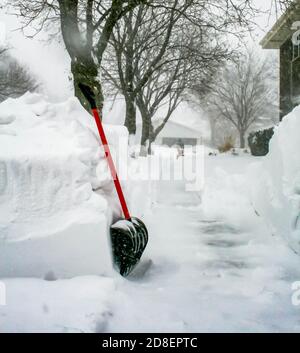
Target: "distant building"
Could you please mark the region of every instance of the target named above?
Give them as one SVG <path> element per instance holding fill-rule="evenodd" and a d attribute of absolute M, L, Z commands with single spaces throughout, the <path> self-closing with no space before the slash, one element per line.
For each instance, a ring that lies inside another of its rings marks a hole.
<path fill-rule="evenodd" d="M 159 134 L 155 142 L 157 144 L 162 145 L 166 145 L 170 147 L 175 145 L 181 143 L 192 146 L 200 145 L 203 141 L 202 140 L 202 136 L 201 132 L 193 128 L 171 121 L 169 121 L 164 128 Z"/>
<path fill-rule="evenodd" d="M 170 147 L 177 145 L 183 144 L 187 146 L 197 146 L 208 141 L 203 141 L 203 133 L 194 127 L 189 127 L 170 120 L 169 120 L 157 137 L 154 144 L 161 145 L 166 145 Z M 137 124 L 137 136 L 140 136 L 141 132 L 141 124 Z"/>
<path fill-rule="evenodd" d="M 278 49 L 280 52 L 280 120 L 296 106 L 300 104 L 300 0 L 296 0 L 289 8 L 278 20 L 261 42 L 261 46 L 265 49 Z"/>

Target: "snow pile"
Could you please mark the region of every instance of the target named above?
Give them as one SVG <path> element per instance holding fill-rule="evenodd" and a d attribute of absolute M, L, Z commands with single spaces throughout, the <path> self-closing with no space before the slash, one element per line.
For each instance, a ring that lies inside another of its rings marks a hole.
<path fill-rule="evenodd" d="M 260 215 L 268 222 L 274 233 L 278 233 L 286 238 L 296 252 L 300 252 L 300 153 L 300 137 L 299 133 L 300 129 L 300 107 L 298 107 L 283 119 L 279 126 L 275 129 L 275 133 L 270 143 L 270 152 L 261 163 L 256 164 L 251 168 L 249 184 L 252 186 L 251 195 L 255 208 Z"/>
<path fill-rule="evenodd" d="M 243 172 L 252 161 L 252 157 L 246 155 L 236 156 L 229 154 L 222 154 L 212 158 L 208 158 L 205 162 L 205 184 L 201 199 L 202 199 L 201 209 L 204 217 L 209 220 L 216 220 L 228 223 L 240 230 L 245 231 L 251 229 L 255 226 L 257 216 L 256 216 L 248 196 L 248 191 L 247 180 Z"/>
<path fill-rule="evenodd" d="M 111 269 L 110 253 L 107 235 L 108 224 L 111 218 L 108 205 L 109 200 L 115 201 L 115 196 L 102 149 L 93 119 L 80 105 L 77 99 L 73 98 L 64 103 L 51 104 L 44 100 L 42 96 L 29 93 L 18 99 L 9 99 L 0 105 L 0 270 L 0 276 L 43 276 L 49 272 L 54 272 L 56 276 L 68 276 L 84 274 L 97 274 L 106 273 Z M 120 138 L 127 139 L 127 132 L 122 127 L 105 127 L 109 141 L 113 142 L 112 149 L 119 144 Z"/>

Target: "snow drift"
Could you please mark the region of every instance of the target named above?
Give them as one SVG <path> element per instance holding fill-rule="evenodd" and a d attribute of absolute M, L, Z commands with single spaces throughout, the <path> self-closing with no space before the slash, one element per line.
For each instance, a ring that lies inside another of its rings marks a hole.
<path fill-rule="evenodd" d="M 93 119 L 84 110 L 75 98 L 70 99 L 65 103 L 51 104 L 44 100 L 42 96 L 29 93 L 18 99 L 8 99 L 0 105 L 0 277 L 34 276 L 43 277 L 50 273 L 59 277 L 89 274 L 108 274 L 111 270 L 110 247 L 107 232 L 112 216 L 108 202 L 116 202 L 103 151 L 100 145 Z M 120 138 L 128 138 L 126 130 L 121 127 L 105 127 L 109 139 L 112 143 L 112 149 L 118 145 Z"/>
<path fill-rule="evenodd" d="M 300 137 L 299 133 L 300 129 L 300 107 L 296 107 L 293 112 L 286 116 L 280 124 L 275 130 L 275 133 L 270 143 L 270 153 L 264 158 L 262 163 L 255 164 L 252 168 L 250 175 L 251 195 L 255 208 L 261 216 L 265 218 L 275 233 L 279 233 L 286 238 L 294 250 L 300 253 L 300 152 Z"/>

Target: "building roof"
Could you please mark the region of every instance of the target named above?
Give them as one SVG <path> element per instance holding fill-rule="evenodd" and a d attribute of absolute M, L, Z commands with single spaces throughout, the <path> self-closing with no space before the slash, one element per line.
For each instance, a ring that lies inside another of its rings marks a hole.
<path fill-rule="evenodd" d="M 286 40 L 290 38 L 297 28 L 292 28 L 293 23 L 300 20 L 300 0 L 295 0 L 290 6 L 287 10 L 277 21 L 269 32 L 265 36 L 260 43 L 263 49 L 279 49 L 286 41 Z"/>
<path fill-rule="evenodd" d="M 162 131 L 160 132 L 158 136 L 161 137 L 172 137 L 193 138 L 200 138 L 204 135 L 205 135 L 203 130 L 202 130 L 197 126 L 188 126 L 172 120 L 169 120 L 166 124 Z M 155 128 L 163 122 L 163 119 L 157 119 L 154 123 L 154 128 Z M 141 129 L 142 122 L 138 122 L 137 125 L 137 129 Z"/>
<path fill-rule="evenodd" d="M 161 137 L 171 137 L 192 138 L 201 138 L 203 133 L 204 132 L 200 130 L 196 127 L 187 126 L 174 121 L 169 120 L 162 131 L 160 132 L 158 136 Z"/>

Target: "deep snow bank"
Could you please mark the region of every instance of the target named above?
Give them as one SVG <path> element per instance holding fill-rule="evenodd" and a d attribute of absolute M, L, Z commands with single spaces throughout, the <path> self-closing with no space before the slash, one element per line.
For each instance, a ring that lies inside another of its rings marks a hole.
<path fill-rule="evenodd" d="M 264 217 L 275 232 L 280 234 L 285 237 L 293 248 L 298 252 L 300 251 L 300 132 L 300 107 L 296 107 L 294 111 L 287 115 L 276 129 L 270 144 L 270 152 L 261 163 L 256 164 L 251 168 L 249 184 L 251 185 L 251 196 L 256 210 Z"/>
<path fill-rule="evenodd" d="M 111 269 L 110 250 L 107 237 L 107 232 L 110 215 L 107 200 L 115 198 L 109 195 L 112 191 L 112 183 L 108 175 L 103 150 L 100 145 L 94 121 L 84 110 L 75 98 L 60 104 L 49 104 L 38 94 L 27 94 L 18 99 L 9 99 L 0 105 L 0 276 L 43 276 L 52 271 L 57 276 L 66 276 L 107 273 Z M 127 131 L 120 127 L 106 127 L 108 138 L 113 147 L 118 145 L 120 137 L 127 139 Z"/>

